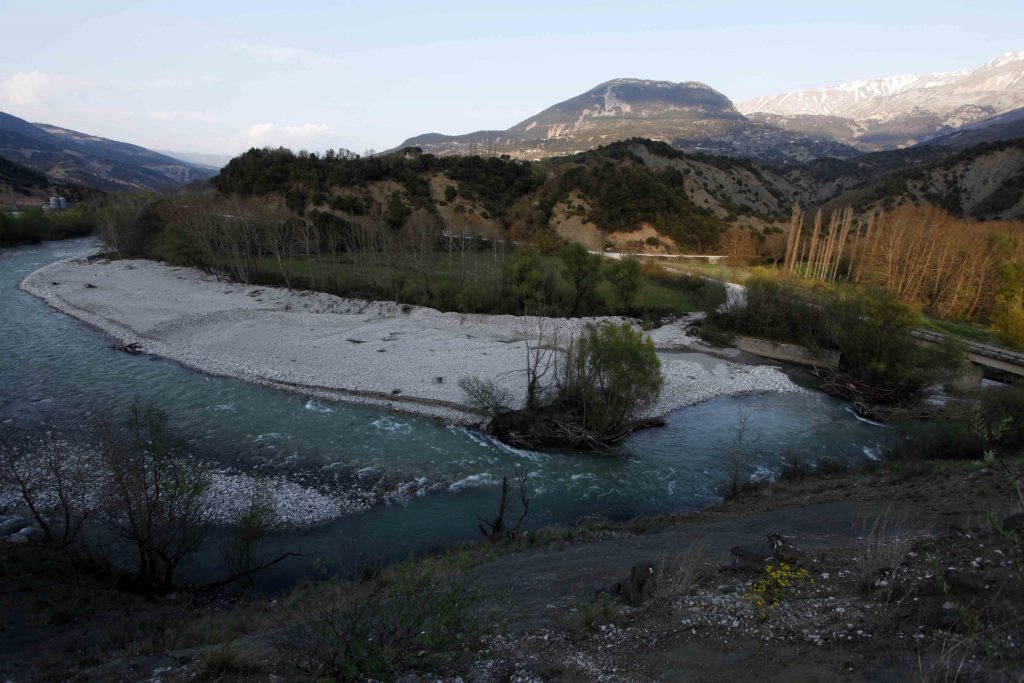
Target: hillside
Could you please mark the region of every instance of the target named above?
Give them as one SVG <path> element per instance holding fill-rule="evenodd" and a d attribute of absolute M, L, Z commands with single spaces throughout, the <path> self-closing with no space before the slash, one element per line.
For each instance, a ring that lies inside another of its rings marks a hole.
<path fill-rule="evenodd" d="M 383 220 L 399 226 L 417 211 L 426 212 L 452 232 L 525 240 L 547 234 L 582 243 L 595 250 L 672 252 L 716 249 L 722 236 L 735 226 L 765 234 L 786 223 L 793 202 L 809 207 L 853 204 L 862 212 L 907 202 L 936 203 L 958 215 L 1013 217 L 1024 215 L 1019 182 L 1021 143 L 987 145 L 961 153 L 936 145 L 862 155 L 852 160 L 820 159 L 801 164 L 774 164 L 722 156 L 685 153 L 663 142 L 637 139 L 613 143 L 581 154 L 529 162 L 482 157 L 439 156 L 411 151 L 368 158 L 319 158 L 315 155 L 296 155 L 284 150 L 251 150 L 228 164 L 212 182 L 220 192 L 252 196 L 281 196 L 295 212 L 330 217 L 344 224 L 356 225 Z M 919 189 L 900 196 L 906 187 Z"/>
<path fill-rule="evenodd" d="M 828 208 L 851 205 L 860 213 L 910 204 L 930 204 L 938 206 L 957 216 L 985 219 L 1019 218 L 1024 216 L 1024 138 L 1010 141 L 982 144 L 921 166 L 887 173 L 839 195 L 828 203 Z M 938 145 L 924 148 L 936 150 Z"/>
<path fill-rule="evenodd" d="M 977 68 L 953 72 L 859 80 L 835 86 L 802 90 L 754 98 L 740 103 L 737 108 L 758 122 L 809 135 L 827 135 L 838 141 L 866 151 L 896 148 L 917 143 L 1005 113 L 1024 106 L 1024 52 L 1011 52 L 996 58 Z"/>
<path fill-rule="evenodd" d="M 27 167 L 13 162 L 0 156 L 0 188 L 5 186 L 15 193 L 25 195 L 34 190 L 44 190 L 50 183 L 45 175 Z"/>
<path fill-rule="evenodd" d="M 507 154 L 517 158 L 536 159 L 580 152 L 617 141 L 640 137 L 669 143 L 681 150 L 765 159 L 800 161 L 826 156 L 855 157 L 856 151 L 840 143 L 789 131 L 773 125 L 749 120 L 736 109 L 728 98 L 705 84 L 694 82 L 678 83 L 637 79 L 616 79 L 601 84 L 586 92 L 552 106 L 505 130 L 477 132 L 455 136 L 432 133 L 407 139 L 400 147 L 416 147 L 435 155 Z"/>
<path fill-rule="evenodd" d="M 74 183 L 106 191 L 147 189 L 152 190 L 169 189 L 211 177 L 215 172 L 135 145 L 90 135 L 46 124 L 33 124 L 14 116 L 0 112 L 0 156 L 43 173 L 52 181 Z"/>
<path fill-rule="evenodd" d="M 533 163 L 477 157 L 437 156 L 413 152 L 362 159 L 321 159 L 313 155 L 299 156 L 280 150 L 252 150 L 230 162 L 212 182 L 220 192 L 262 196 L 281 195 L 292 209 L 308 214 L 328 214 L 349 223 L 394 219 L 396 225 L 419 209 L 435 216 L 449 229 L 489 237 L 509 234 L 515 239 L 556 233 L 600 249 L 609 242 L 622 245 L 633 243 L 633 250 L 704 250 L 715 247 L 721 234 L 738 220 L 760 230 L 787 215 L 792 201 L 813 202 L 815 190 L 806 173 L 728 157 L 684 153 L 664 143 L 638 139 L 619 142 L 583 153 Z"/>

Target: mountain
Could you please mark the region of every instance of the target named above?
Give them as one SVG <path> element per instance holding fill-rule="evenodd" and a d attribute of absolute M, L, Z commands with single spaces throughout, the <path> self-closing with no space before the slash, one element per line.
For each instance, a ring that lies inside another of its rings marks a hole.
<path fill-rule="evenodd" d="M 586 92 L 550 107 L 506 130 L 488 130 L 455 136 L 431 133 L 407 139 L 400 147 L 415 147 L 436 155 L 508 154 L 515 157 L 532 159 L 576 153 L 620 140 L 642 138 L 667 142 L 681 150 L 784 161 L 800 161 L 827 156 L 844 157 L 856 156 L 856 150 L 835 141 L 786 130 L 780 127 L 750 120 L 738 111 L 727 97 L 704 84 L 696 82 L 681 83 L 635 79 L 616 79 L 601 84 Z"/>
<path fill-rule="evenodd" d="M 34 124 L 0 111 L 0 156 L 43 173 L 53 181 L 76 183 L 102 190 L 152 190 L 169 189 L 212 177 L 216 172 L 135 145 L 86 134 L 46 124 Z"/>
<path fill-rule="evenodd" d="M 955 131 L 929 139 L 922 145 L 938 145 L 954 149 L 962 150 L 985 143 L 1000 141 L 1005 141 L 1024 138 L 1024 107 L 980 121 L 963 127 Z"/>
<path fill-rule="evenodd" d="M 921 142 L 1024 106 L 1024 51 L 1006 53 L 973 70 L 852 81 L 836 86 L 803 90 L 755 98 L 740 103 L 736 108 L 758 122 L 809 135 L 829 135 L 836 140 L 863 150 L 889 149 Z"/>
<path fill-rule="evenodd" d="M 182 152 L 177 152 L 165 150 L 156 150 L 160 153 L 191 164 L 213 170 L 215 172 L 227 165 L 233 157 L 232 155 L 226 155 L 202 153 Z"/>
<path fill-rule="evenodd" d="M 16 163 L 0 156 L 0 187 L 9 187 L 13 192 L 26 195 L 32 191 L 45 189 L 50 183 L 45 175 L 27 167 Z"/>
<path fill-rule="evenodd" d="M 918 164 L 876 175 L 840 194 L 825 204 L 826 209 L 852 205 L 858 213 L 868 213 L 908 204 L 929 204 L 941 207 L 953 215 L 982 219 L 1014 219 L 1024 217 L 1024 138 L 978 145 L 940 158 L 929 163 Z M 935 152 L 950 149 L 939 145 L 925 145 L 905 150 L 880 154 L 896 154 L 918 150 Z"/>

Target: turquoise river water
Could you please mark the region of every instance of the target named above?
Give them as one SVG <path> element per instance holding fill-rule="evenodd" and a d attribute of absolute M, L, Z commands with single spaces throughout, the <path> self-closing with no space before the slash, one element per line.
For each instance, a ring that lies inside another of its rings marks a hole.
<path fill-rule="evenodd" d="M 498 479 L 518 465 L 528 468 L 535 497 L 529 519 L 530 526 L 573 522 L 588 514 L 616 518 L 695 509 L 718 500 L 716 489 L 727 476 L 723 456 L 742 411 L 750 413 L 746 442 L 753 457 L 748 475 L 766 477 L 778 472 L 784 458 L 796 456 L 812 464 L 825 458 L 854 463 L 876 456 L 888 430 L 857 420 L 846 404 L 816 392 L 725 397 L 673 412 L 665 428 L 645 430 L 628 438 L 618 456 L 513 451 L 483 434 L 426 419 L 347 404 L 329 404 L 227 378 L 206 376 L 168 361 L 116 352 L 101 332 L 49 308 L 41 301 L 17 289 L 20 279 L 45 264 L 88 251 L 94 244 L 87 239 L 0 250 L 0 420 L 30 425 L 41 420 L 72 426 L 93 412 L 123 416 L 133 402 L 156 402 L 168 412 L 174 424 L 207 452 L 242 469 L 258 463 L 290 462 L 311 469 L 331 465 L 357 469 L 373 467 L 395 481 L 425 479 L 438 484 L 433 492 L 311 528 L 288 531 L 278 543 L 305 554 L 267 576 L 269 584 L 285 584 L 328 568 L 343 569 L 362 561 L 385 561 L 477 538 L 477 517 L 493 514 Z M 197 568 L 213 558 L 199 558 Z"/>

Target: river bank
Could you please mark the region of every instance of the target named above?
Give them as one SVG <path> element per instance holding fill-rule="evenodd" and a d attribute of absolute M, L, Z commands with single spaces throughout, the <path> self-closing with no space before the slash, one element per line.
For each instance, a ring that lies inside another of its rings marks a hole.
<path fill-rule="evenodd" d="M 227 376 L 324 399 L 348 401 L 439 418 L 449 423 L 476 425 L 481 421 L 467 406 L 457 383 L 462 377 L 479 376 L 493 379 L 517 398 L 525 395 L 526 344 L 542 339 L 548 343 L 577 334 L 587 326 L 618 318 L 565 319 L 447 313 L 428 308 L 343 298 L 321 293 L 244 285 L 223 281 L 194 269 L 167 266 L 148 261 L 114 261 L 71 258 L 45 267 L 24 278 L 20 287 L 57 309 L 103 330 L 122 344 L 136 344 L 145 352 L 171 359 L 206 373 Z M 663 416 L 679 408 L 726 394 L 802 391 L 777 368 L 661 354 L 666 383 L 660 399 L 643 417 Z M 673 323 L 650 333 L 660 352 L 685 347 L 685 331 Z"/>
<path fill-rule="evenodd" d="M 968 462 L 920 462 L 772 484 L 696 513 L 550 529 L 506 547 L 483 542 L 417 561 L 416 572 L 447 567 L 446 579 L 481 589 L 482 630 L 435 659 L 413 658 L 383 678 L 406 681 L 545 681 L 760 680 L 781 681 L 1015 680 L 1021 674 L 1019 553 L 987 523 L 1015 510 L 1012 491 L 1003 473 Z M 213 601 L 181 594 L 156 603 L 120 593 L 87 577 L 71 583 L 63 564 L 48 565 L 43 548 L 0 545 L 0 614 L 10 627 L 0 631 L 0 649 L 11 654 L 0 663 L 0 674 L 16 680 L 73 673 L 82 680 L 192 680 L 204 675 L 230 681 L 307 680 L 295 667 L 306 653 L 324 654 L 344 639 L 304 642 L 295 634 L 314 633 L 319 621 L 345 608 L 347 596 L 369 596 L 387 572 L 352 585 L 330 579 L 287 592 Z M 752 596 L 763 574 L 730 569 L 732 547 L 763 546 L 769 532 L 779 532 L 801 551 L 805 574 L 780 591 L 778 605 L 762 612 Z M 593 595 L 629 577 L 632 567 L 652 565 L 660 581 L 639 605 L 618 598 L 606 603 Z"/>

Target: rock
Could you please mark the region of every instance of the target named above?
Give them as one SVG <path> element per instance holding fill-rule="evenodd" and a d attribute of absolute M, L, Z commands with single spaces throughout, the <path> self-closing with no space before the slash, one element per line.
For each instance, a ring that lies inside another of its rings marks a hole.
<path fill-rule="evenodd" d="M 653 564 L 647 563 L 634 565 L 631 569 L 630 576 L 628 580 L 620 585 L 620 591 L 627 603 L 633 606 L 640 606 L 653 595 L 656 582 L 656 576 Z"/>
<path fill-rule="evenodd" d="M 629 605 L 639 606 L 651 598 L 656 587 L 657 577 L 653 564 L 647 563 L 643 563 L 632 566 L 630 576 L 626 581 L 614 583 L 608 590 L 598 590 L 595 594 L 595 598 L 605 595 L 621 596 Z"/>
<path fill-rule="evenodd" d="M 799 566 L 803 564 L 806 559 L 803 553 L 790 543 L 778 532 L 773 532 L 767 535 L 768 541 L 772 548 L 772 553 L 775 560 L 785 563 Z"/>
<path fill-rule="evenodd" d="M 29 540 L 26 536 L 19 534 L 12 534 L 6 538 L 6 542 L 14 544 L 25 544 L 29 542 Z"/>
<path fill-rule="evenodd" d="M 36 541 L 41 540 L 45 537 L 45 533 L 43 532 L 42 528 L 37 525 L 32 525 L 22 528 L 17 534 L 24 536 L 29 540 Z"/>
<path fill-rule="evenodd" d="M 1012 514 L 1004 518 L 1003 523 L 1003 527 L 1008 530 L 1020 531 L 1024 531 L 1024 512 Z"/>
<path fill-rule="evenodd" d="M 6 536 L 17 532 L 28 524 L 27 520 L 18 516 L 13 515 L 9 516 L 0 516 L 0 536 Z"/>

